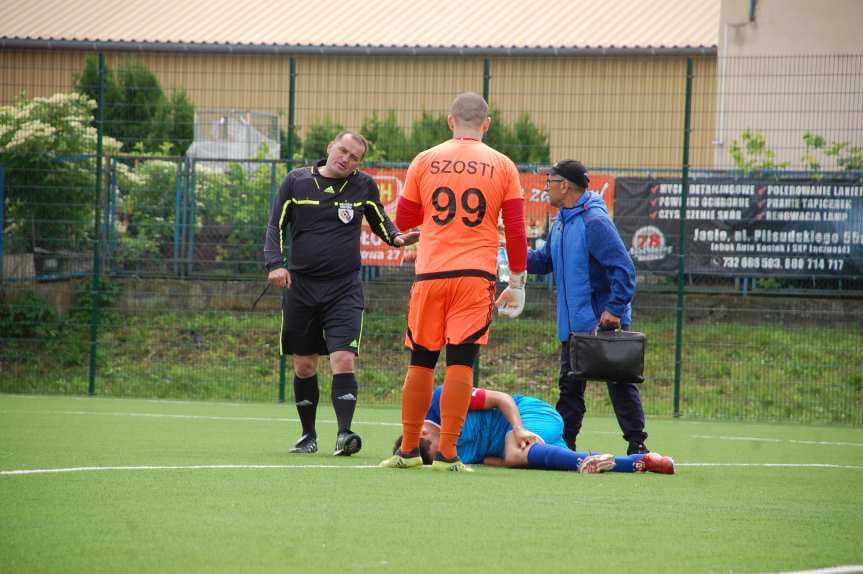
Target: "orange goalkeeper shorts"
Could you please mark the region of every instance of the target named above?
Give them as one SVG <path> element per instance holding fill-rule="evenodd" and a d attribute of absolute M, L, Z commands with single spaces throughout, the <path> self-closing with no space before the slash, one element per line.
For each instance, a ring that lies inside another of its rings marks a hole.
<path fill-rule="evenodd" d="M 405 345 L 411 349 L 417 344 L 431 351 L 438 351 L 448 344 L 487 344 L 495 297 L 496 282 L 485 277 L 473 276 L 457 276 L 442 278 L 417 280 L 411 288 L 410 304 L 408 314 L 408 328 L 405 339 Z"/>

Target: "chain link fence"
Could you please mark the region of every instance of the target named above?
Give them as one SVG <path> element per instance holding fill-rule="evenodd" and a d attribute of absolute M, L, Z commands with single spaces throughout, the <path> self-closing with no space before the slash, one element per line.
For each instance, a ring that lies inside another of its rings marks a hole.
<path fill-rule="evenodd" d="M 647 57 L 560 58 L 230 57 L 118 54 L 57 56 L 10 52 L 1 58 L 4 103 L 0 111 L 0 158 L 2 286 L 0 290 L 0 391 L 265 401 L 290 399 L 291 364 L 278 356 L 279 293 L 266 289 L 261 246 L 271 204 L 287 171 L 322 158 L 333 135 L 343 128 L 358 130 L 371 141 L 366 163 L 391 214 L 409 161 L 419 151 L 447 139 L 446 109 L 454 94 L 471 89 L 490 101 L 493 121 L 486 142 L 513 157 L 521 169 L 530 247 L 541 246 L 554 212 L 547 205 L 539 168 L 560 159 L 578 158 L 591 168 L 591 190 L 602 194 L 638 268 L 633 327 L 649 336 L 643 399 L 649 415 L 861 425 L 863 421 L 863 98 L 863 56 L 750 59 Z M 366 229 L 362 238 L 363 276 L 367 303 L 358 375 L 362 403 L 397 405 L 408 358 L 403 345 L 406 305 L 413 272 L 411 251 L 388 248 Z M 523 317 L 493 322 L 491 342 L 481 353 L 478 384 L 556 401 L 558 346 L 554 332 L 554 288 L 550 277 L 531 277 Z M 611 413 L 604 385 L 589 385 L 588 411 Z M 321 380 L 326 387 L 328 365 L 321 361 Z"/>

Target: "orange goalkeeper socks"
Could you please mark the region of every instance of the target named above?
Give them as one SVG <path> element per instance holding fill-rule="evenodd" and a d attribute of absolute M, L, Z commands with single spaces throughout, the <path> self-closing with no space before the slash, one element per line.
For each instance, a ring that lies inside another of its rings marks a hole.
<path fill-rule="evenodd" d="M 441 427 L 439 453 L 448 460 L 458 455 L 456 446 L 470 403 L 472 388 L 473 369 L 467 366 L 459 365 L 451 365 L 447 367 L 441 399 Z"/>
<path fill-rule="evenodd" d="M 403 387 L 402 406 L 402 416 L 403 436 L 400 451 L 407 454 L 419 446 L 421 431 L 424 419 L 431 402 L 434 388 L 434 369 L 411 365 L 408 370 Z"/>

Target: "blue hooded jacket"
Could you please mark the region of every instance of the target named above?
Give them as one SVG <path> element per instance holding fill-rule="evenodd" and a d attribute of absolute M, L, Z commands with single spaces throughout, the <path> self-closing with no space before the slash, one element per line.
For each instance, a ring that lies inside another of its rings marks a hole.
<path fill-rule="evenodd" d="M 585 191 L 573 208 L 562 208 L 549 229 L 544 248 L 537 250 L 529 250 L 527 271 L 532 274 L 546 274 L 553 271 L 557 290 L 557 334 L 560 341 L 567 341 L 570 332 L 592 331 L 596 326 L 604 309 L 619 317 L 624 328 L 631 324 L 631 301 L 635 293 L 636 277 L 633 263 L 614 225 L 608 215 L 607 207 L 599 194 Z"/>

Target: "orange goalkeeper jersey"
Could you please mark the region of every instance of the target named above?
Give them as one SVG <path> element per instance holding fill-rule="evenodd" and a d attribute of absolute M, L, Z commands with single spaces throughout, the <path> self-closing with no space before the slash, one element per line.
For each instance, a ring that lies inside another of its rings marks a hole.
<path fill-rule="evenodd" d="M 402 197 L 421 205 L 423 214 L 421 238 L 417 249 L 416 274 L 477 270 L 495 275 L 499 242 L 498 225 L 502 204 L 509 199 L 521 199 L 523 195 L 516 166 L 508 157 L 475 139 L 452 139 L 420 153 L 413 161 L 408 169 Z"/>

